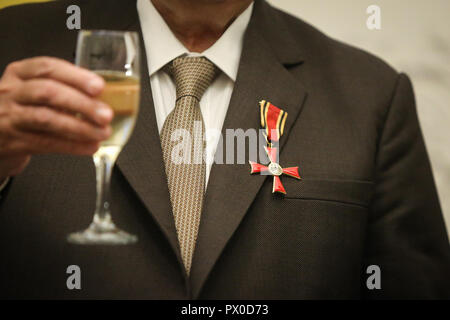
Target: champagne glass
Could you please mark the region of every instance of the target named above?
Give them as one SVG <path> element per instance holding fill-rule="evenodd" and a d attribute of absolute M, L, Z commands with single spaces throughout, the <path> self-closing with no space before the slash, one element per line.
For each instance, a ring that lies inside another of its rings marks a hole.
<path fill-rule="evenodd" d="M 79 33 L 77 45 L 76 64 L 81 67 L 91 70 L 105 79 L 105 88 L 99 98 L 113 109 L 114 115 L 111 125 L 113 133 L 108 139 L 102 142 L 99 149 L 93 156 L 96 172 L 97 192 L 96 209 L 92 223 L 86 230 L 70 234 L 67 238 L 69 242 L 79 244 L 109 244 L 113 245 L 133 243 L 137 241 L 137 237 L 121 230 L 116 227 L 112 220 L 110 210 L 111 201 L 109 191 L 110 180 L 113 167 L 119 154 L 129 138 L 134 128 L 139 108 L 140 85 L 139 40 L 137 33 L 133 32 L 107 31 L 99 30 L 94 31 L 84 30 Z"/>

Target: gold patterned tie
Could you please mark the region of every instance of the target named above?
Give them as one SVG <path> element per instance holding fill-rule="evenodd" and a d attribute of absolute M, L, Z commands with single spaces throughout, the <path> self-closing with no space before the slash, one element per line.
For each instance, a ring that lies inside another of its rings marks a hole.
<path fill-rule="evenodd" d="M 176 87 L 176 104 L 174 109 L 168 116 L 165 121 L 160 135 L 170 196 L 177 233 L 183 261 L 187 274 L 189 274 L 199 226 L 205 188 L 206 165 L 204 159 L 204 138 L 205 128 L 199 102 L 204 93 L 212 82 L 216 74 L 216 67 L 204 57 L 181 57 L 173 60 L 167 69 L 175 81 Z"/>

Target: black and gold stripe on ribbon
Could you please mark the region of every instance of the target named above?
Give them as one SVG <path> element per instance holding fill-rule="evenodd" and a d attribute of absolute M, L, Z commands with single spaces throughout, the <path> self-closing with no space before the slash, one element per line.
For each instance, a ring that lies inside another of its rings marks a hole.
<path fill-rule="evenodd" d="M 280 139 L 284 132 L 284 129 L 288 113 L 280 109 L 273 105 L 268 101 L 262 100 L 260 103 L 260 107 L 261 125 L 265 132 L 268 143 L 276 142 Z"/>

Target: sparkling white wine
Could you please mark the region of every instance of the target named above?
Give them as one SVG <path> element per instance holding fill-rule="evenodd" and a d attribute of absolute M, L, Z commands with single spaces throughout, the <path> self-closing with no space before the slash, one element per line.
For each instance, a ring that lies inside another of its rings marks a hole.
<path fill-rule="evenodd" d="M 97 193 L 94 217 L 88 228 L 79 232 L 71 233 L 68 237 L 68 241 L 75 244 L 118 245 L 131 244 L 137 242 L 137 237 L 116 227 L 112 220 L 112 213 L 121 214 L 117 212 L 111 212 L 111 205 L 112 197 L 110 193 L 110 184 L 115 161 L 120 152 L 132 134 L 138 114 L 140 91 L 140 61 L 139 36 L 137 32 L 104 30 L 83 30 L 79 32 L 77 46 L 76 65 L 94 72 L 103 77 L 106 84 L 104 90 L 99 98 L 111 107 L 114 114 L 111 124 L 113 134 L 106 140 L 101 142 L 99 150 L 92 156 L 95 164 Z M 128 212 L 122 212 L 124 216 Z M 77 116 L 83 118 L 82 114 Z"/>
<path fill-rule="evenodd" d="M 119 153 L 128 140 L 134 128 L 139 107 L 140 85 L 139 77 L 127 76 L 124 72 L 106 71 L 96 71 L 96 73 L 103 77 L 105 81 L 105 87 L 99 99 L 109 105 L 114 110 L 114 117 L 111 123 L 113 133 L 108 139 L 103 141 L 98 151 L 94 156 L 99 156 L 106 155 L 115 158 Z"/>

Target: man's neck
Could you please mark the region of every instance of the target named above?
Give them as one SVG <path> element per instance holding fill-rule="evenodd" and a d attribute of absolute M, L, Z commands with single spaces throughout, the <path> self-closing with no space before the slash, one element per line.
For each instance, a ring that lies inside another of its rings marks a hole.
<path fill-rule="evenodd" d="M 174 34 L 190 52 L 203 52 L 213 45 L 222 35 L 233 21 L 254 1 L 252 0 L 150 0 L 168 25 Z"/>

